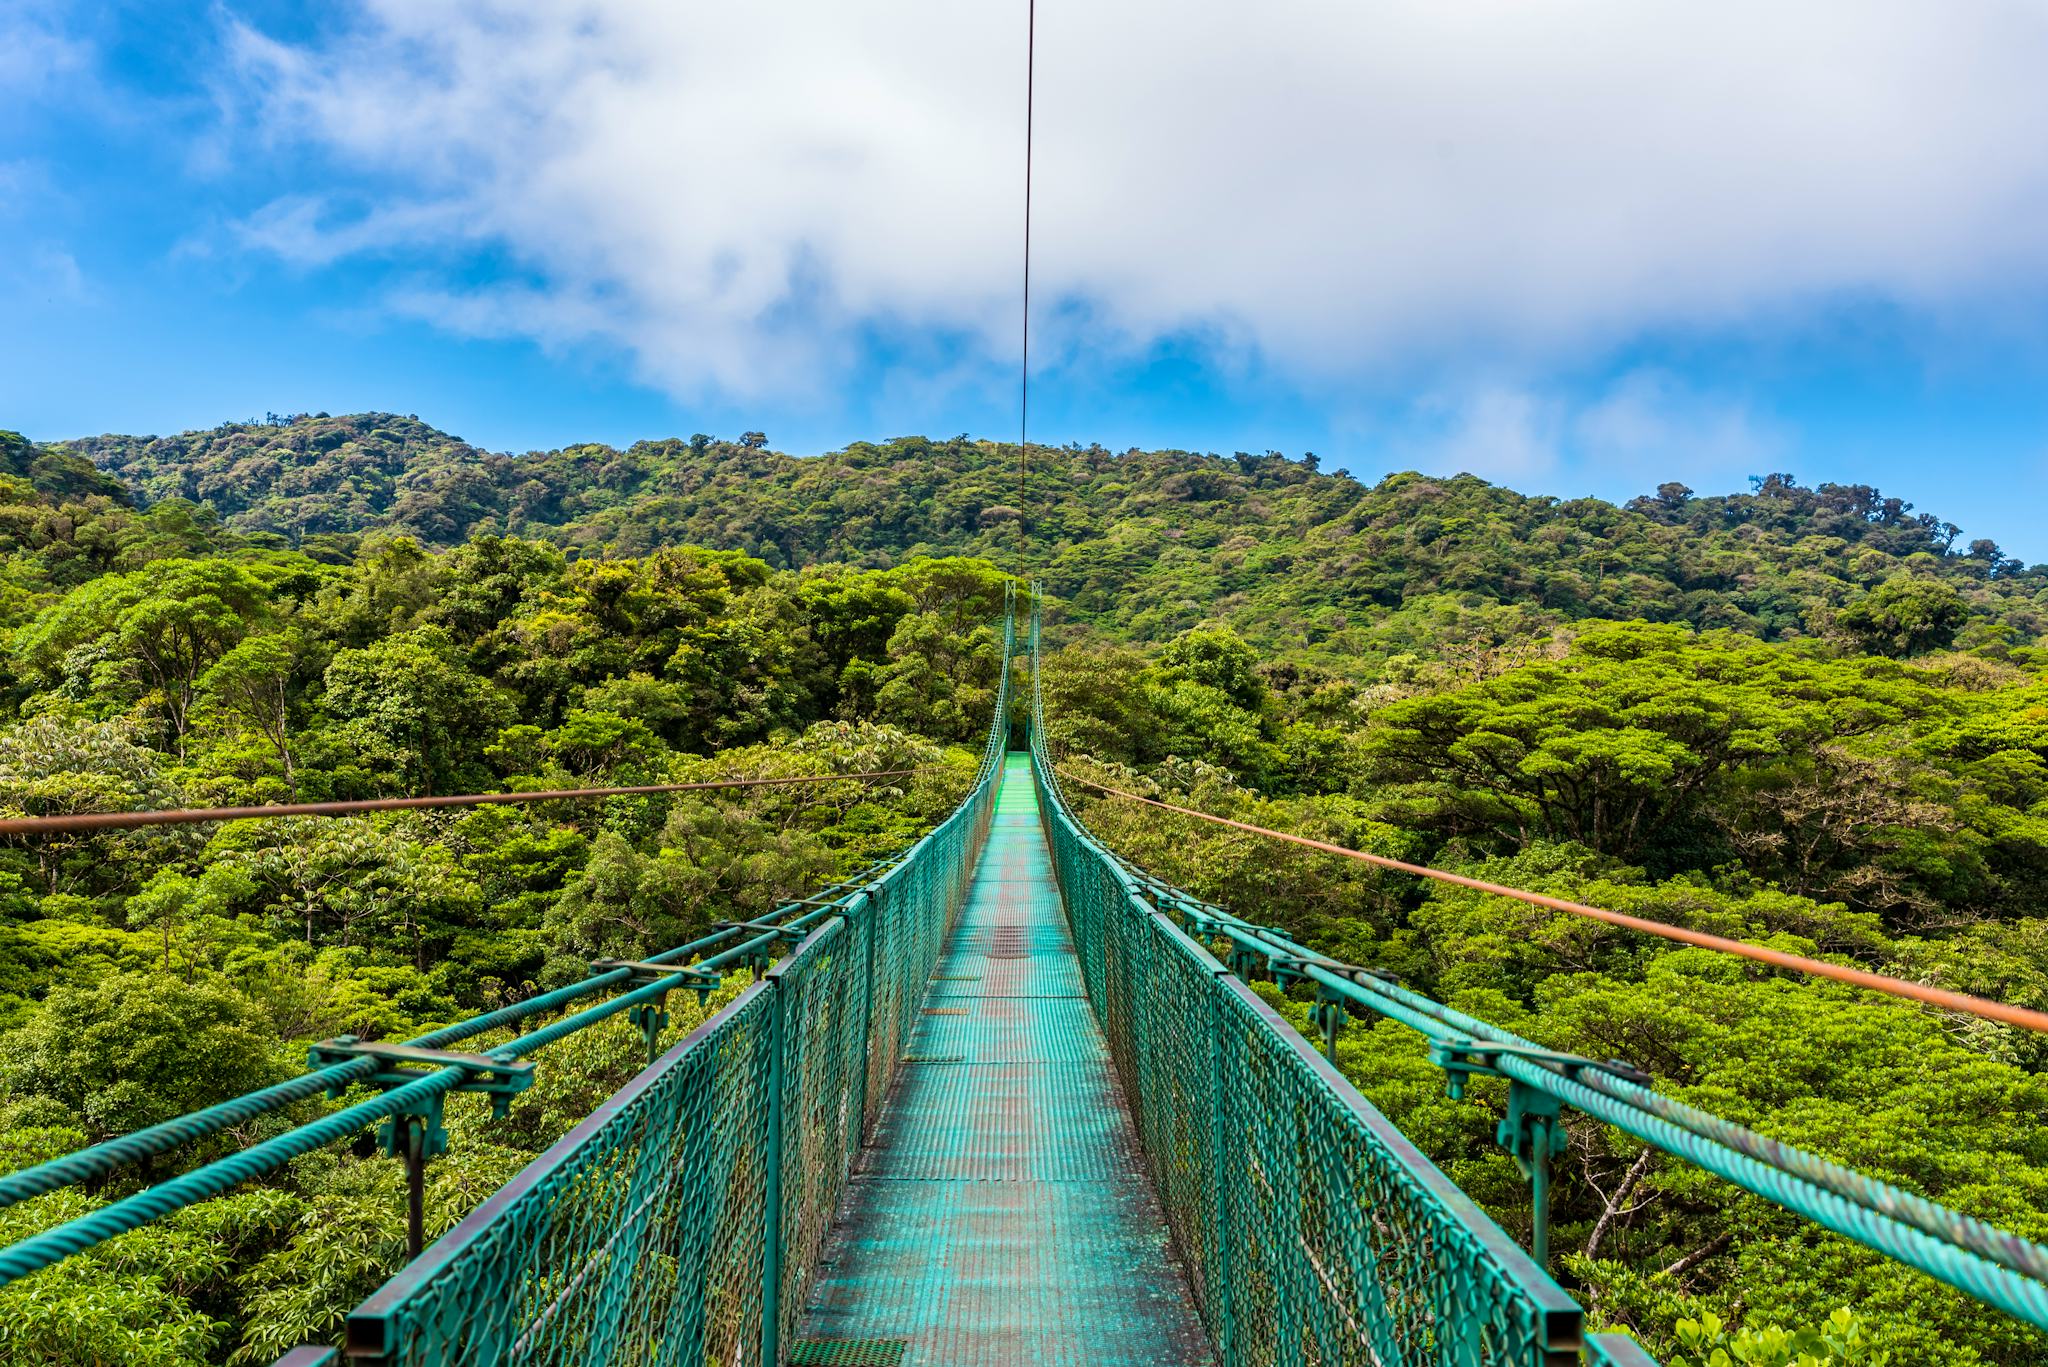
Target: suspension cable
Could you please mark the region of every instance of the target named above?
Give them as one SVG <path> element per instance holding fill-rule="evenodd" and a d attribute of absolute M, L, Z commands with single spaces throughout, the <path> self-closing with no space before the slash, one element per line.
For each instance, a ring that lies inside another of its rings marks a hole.
<path fill-rule="evenodd" d="M 1033 142 L 1035 90 L 1035 0 L 1027 0 L 1027 111 L 1025 149 L 1020 374 L 1020 429 L 1018 471 L 1018 520 L 1021 554 L 1028 538 L 1026 518 L 1028 507 L 1027 483 L 1030 289 Z"/>
<path fill-rule="evenodd" d="M 908 776 L 940 767 L 928 765 L 883 771 L 720 780 L 638 786 L 375 799 L 250 806 L 156 810 L 0 819 L 0 836 L 33 836 L 250 819 L 307 816 L 335 816 L 387 810 L 454 807 L 794 785 Z"/>
<path fill-rule="evenodd" d="M 1714 950 L 1869 990 L 2048 1034 L 2048 1013 L 1938 988 L 1595 907 L 1255 825 L 1172 804 L 1102 784 L 1065 771 L 1056 771 L 1065 779 L 1083 787 L 1192 818 L 1393 870 L 1599 921 L 1697 947 Z"/>

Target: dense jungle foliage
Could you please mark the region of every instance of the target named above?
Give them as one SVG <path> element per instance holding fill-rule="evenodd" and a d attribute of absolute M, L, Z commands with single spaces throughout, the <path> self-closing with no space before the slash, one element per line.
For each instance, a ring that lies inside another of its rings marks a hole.
<path fill-rule="evenodd" d="M 1774 644 L 1726 630 L 1630 622 L 1590 624 L 1484 658 L 1406 663 L 1365 684 L 1263 657 L 1226 629 L 1190 631 L 1151 655 L 1102 639 L 1071 643 L 1046 662 L 1049 731 L 1072 773 L 1225 816 L 1642 916 L 2037 1007 L 2047 1006 L 2048 685 L 2030 669 L 1953 650 L 1892 659 L 1821 639 Z M 1945 1015 L 1572 917 L 1415 879 L 1074 789 L 1080 815 L 1112 846 L 1174 882 L 1550 1047 L 1647 1068 L 1662 1091 L 2036 1239 L 2048 1238 L 2047 1039 L 1970 1018 Z M 1598 1318 L 1634 1329 L 1670 1361 L 1684 1347 L 1681 1322 L 1816 1331 L 1837 1308 L 1854 1307 L 1860 1348 L 1818 1361 L 2024 1365 L 2048 1360 L 2048 1340 L 1994 1311 L 1584 1117 L 1572 1116 L 1570 1151 L 1557 1168 L 1553 1239 L 1567 1281 Z M 1506 1093 L 1452 1102 L 1419 1037 L 1393 1022 L 1350 1022 L 1341 1033 L 1339 1063 L 1373 1101 L 1509 1228 L 1527 1238 L 1528 1183 L 1493 1138 Z M 1305 1032 L 1309 1003 L 1274 999 Z"/>
<path fill-rule="evenodd" d="M 1528 497 L 1467 477 L 1393 476 L 1372 487 L 1282 457 L 1037 448 L 1020 497 L 1014 446 L 911 438 L 801 460 L 772 452 L 761 434 L 496 456 L 394 415 L 314 415 L 159 438 L 104 437 L 40 446 L 0 433 L 0 811 L 29 814 L 933 765 L 913 782 L 161 830 L 0 847 L 0 1166 L 21 1166 L 298 1071 L 307 1041 L 345 1031 L 396 1040 L 581 975 L 592 957 L 650 953 L 903 845 L 963 792 L 995 688 L 1002 567 L 1030 564 L 1052 594 L 1051 736 L 1073 770 L 1227 815 L 2032 1006 L 2048 1006 L 2048 685 L 2040 653 L 2048 575 L 1874 490 L 1759 476 L 1749 494 L 1704 497 L 1672 484 L 1626 506 Z M 2048 1238 L 2047 1041 L 1099 800 L 1081 813 L 1111 844 L 1194 890 L 1557 1048 L 1637 1062 L 1677 1095 L 2035 1238 Z M 1602 1322 L 1632 1328 L 1668 1360 L 1976 1365 L 2048 1361 L 2040 1335 L 1613 1132 L 1576 1119 L 1557 1198 L 1558 1273 Z M 321 1338 L 402 1259 L 401 1169 L 365 1144 L 320 1156 L 0 1291 L 0 1361 L 263 1364 L 284 1347 Z M 555 1045 L 505 1123 L 459 1105 L 430 1189 L 432 1227 L 447 1227 L 636 1070 L 641 1041 L 623 1024 Z M 1417 1039 L 1391 1023 L 1352 1022 L 1339 1043 L 1345 1071 L 1511 1231 L 1527 1234 L 1527 1186 L 1492 1138 L 1501 1096 L 1448 1100 Z M 134 1176 L 0 1211 L 0 1243 L 56 1223 L 219 1152 L 204 1145 Z M 321 1110 L 312 1104 L 223 1138 L 239 1145 Z"/>
<path fill-rule="evenodd" d="M 625 451 L 595 444 L 515 456 L 486 453 L 408 417 L 287 417 L 165 438 L 97 437 L 59 446 L 125 481 L 151 506 L 183 501 L 213 510 L 223 530 L 322 558 L 345 557 L 361 532 L 400 531 L 436 548 L 484 534 L 510 535 L 619 556 L 684 544 L 742 551 L 777 569 L 838 562 L 880 569 L 917 555 L 975 555 L 1007 566 L 1026 562 L 1071 615 L 1128 639 L 1159 643 L 1203 622 L 1225 622 L 1257 646 L 1347 670 L 1408 652 L 1431 656 L 1530 640 L 1567 621 L 1640 619 L 1735 629 L 1770 639 L 1847 633 L 1880 654 L 1951 644 L 1994 651 L 2033 642 L 2048 626 L 2048 567 L 2024 568 L 1994 545 L 1866 486 L 1803 487 L 1782 472 L 1756 477 L 1753 493 L 1702 498 L 1673 483 L 1627 505 L 1526 496 L 1473 479 L 1393 475 L 1374 487 L 1274 453 L 1214 455 L 1033 446 L 1021 490 L 1015 445 L 902 438 L 805 459 L 775 453 L 760 433 L 637 443 Z M 1907 603 L 1883 596 L 1894 579 L 1915 585 Z"/>

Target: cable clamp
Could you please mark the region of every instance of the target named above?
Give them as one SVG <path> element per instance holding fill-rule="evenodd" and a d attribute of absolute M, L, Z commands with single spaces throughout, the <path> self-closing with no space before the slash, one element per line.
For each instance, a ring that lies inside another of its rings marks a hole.
<path fill-rule="evenodd" d="M 1465 1078 L 1472 1075 L 1504 1076 L 1497 1064 L 1502 1057 L 1511 1057 L 1558 1069 L 1569 1079 L 1588 1069 L 1600 1072 L 1646 1087 L 1654 1081 L 1648 1073 L 1621 1059 L 1600 1060 L 1549 1050 L 1536 1045 L 1464 1039 L 1431 1039 L 1429 1046 L 1430 1061 L 1447 1073 L 1449 1095 L 1454 1099 L 1462 1099 Z"/>
<path fill-rule="evenodd" d="M 703 1005 L 710 993 L 722 985 L 723 976 L 693 966 L 608 958 L 591 961 L 594 974 L 623 970 L 631 975 L 627 985 L 630 990 L 675 978 L 681 978 L 680 988 L 696 991 L 699 1006 Z M 658 1055 L 659 1038 L 670 1022 L 666 1007 L 667 993 L 664 989 L 651 1001 L 638 1004 L 628 1009 L 627 1018 L 642 1033 L 648 1065 L 652 1065 Z"/>
<path fill-rule="evenodd" d="M 591 960 L 591 968 L 594 973 L 604 973 L 621 970 L 627 971 L 633 975 L 629 985 L 635 987 L 672 977 L 682 977 L 685 981 L 680 985 L 702 991 L 714 990 L 722 984 L 721 975 L 699 969 L 695 966 L 610 958 Z"/>
<path fill-rule="evenodd" d="M 387 1092 L 427 1078 L 435 1069 L 462 1068 L 466 1076 L 450 1090 L 489 1094 L 494 1118 L 508 1115 L 512 1096 L 532 1086 L 534 1062 L 523 1059 L 504 1059 L 485 1054 L 438 1050 L 407 1045 L 362 1041 L 350 1034 L 314 1043 L 308 1053 L 308 1064 L 317 1070 L 367 1057 L 379 1063 L 378 1071 L 363 1081 Z M 445 1094 L 436 1094 L 432 1099 L 397 1114 L 418 1117 L 424 1121 L 427 1157 L 447 1152 L 446 1134 L 442 1124 L 442 1104 Z M 402 1156 L 403 1135 L 394 1118 L 386 1120 L 378 1133 L 391 1156 Z M 337 1098 L 343 1088 L 329 1088 L 329 1099 Z"/>
<path fill-rule="evenodd" d="M 712 923 L 712 930 L 741 930 L 761 934 L 773 934 L 793 942 L 800 941 L 808 934 L 809 930 L 779 925 L 764 921 L 741 920 L 737 921 L 717 921 Z M 838 902 L 828 902 L 819 905 L 836 906 Z"/>

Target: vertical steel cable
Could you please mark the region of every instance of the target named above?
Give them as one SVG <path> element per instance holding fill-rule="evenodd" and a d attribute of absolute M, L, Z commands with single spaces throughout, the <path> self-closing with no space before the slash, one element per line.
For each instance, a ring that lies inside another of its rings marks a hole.
<path fill-rule="evenodd" d="M 1035 0 L 1027 0 L 1027 108 L 1024 183 L 1024 208 L 1020 372 L 1020 430 L 1018 476 L 1018 519 L 1021 562 L 1028 534 L 1027 507 L 1029 347 L 1032 182 L 1035 77 Z"/>

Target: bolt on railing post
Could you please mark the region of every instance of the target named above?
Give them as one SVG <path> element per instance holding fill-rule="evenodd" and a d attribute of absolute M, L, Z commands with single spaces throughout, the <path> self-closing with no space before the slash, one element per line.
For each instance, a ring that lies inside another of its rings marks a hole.
<path fill-rule="evenodd" d="M 782 1204 L 784 1055 L 785 1051 L 785 1002 L 780 974 L 768 977 L 770 1058 L 765 1181 L 764 1185 L 761 1356 L 762 1367 L 779 1367 L 779 1307 L 783 1249 Z"/>

